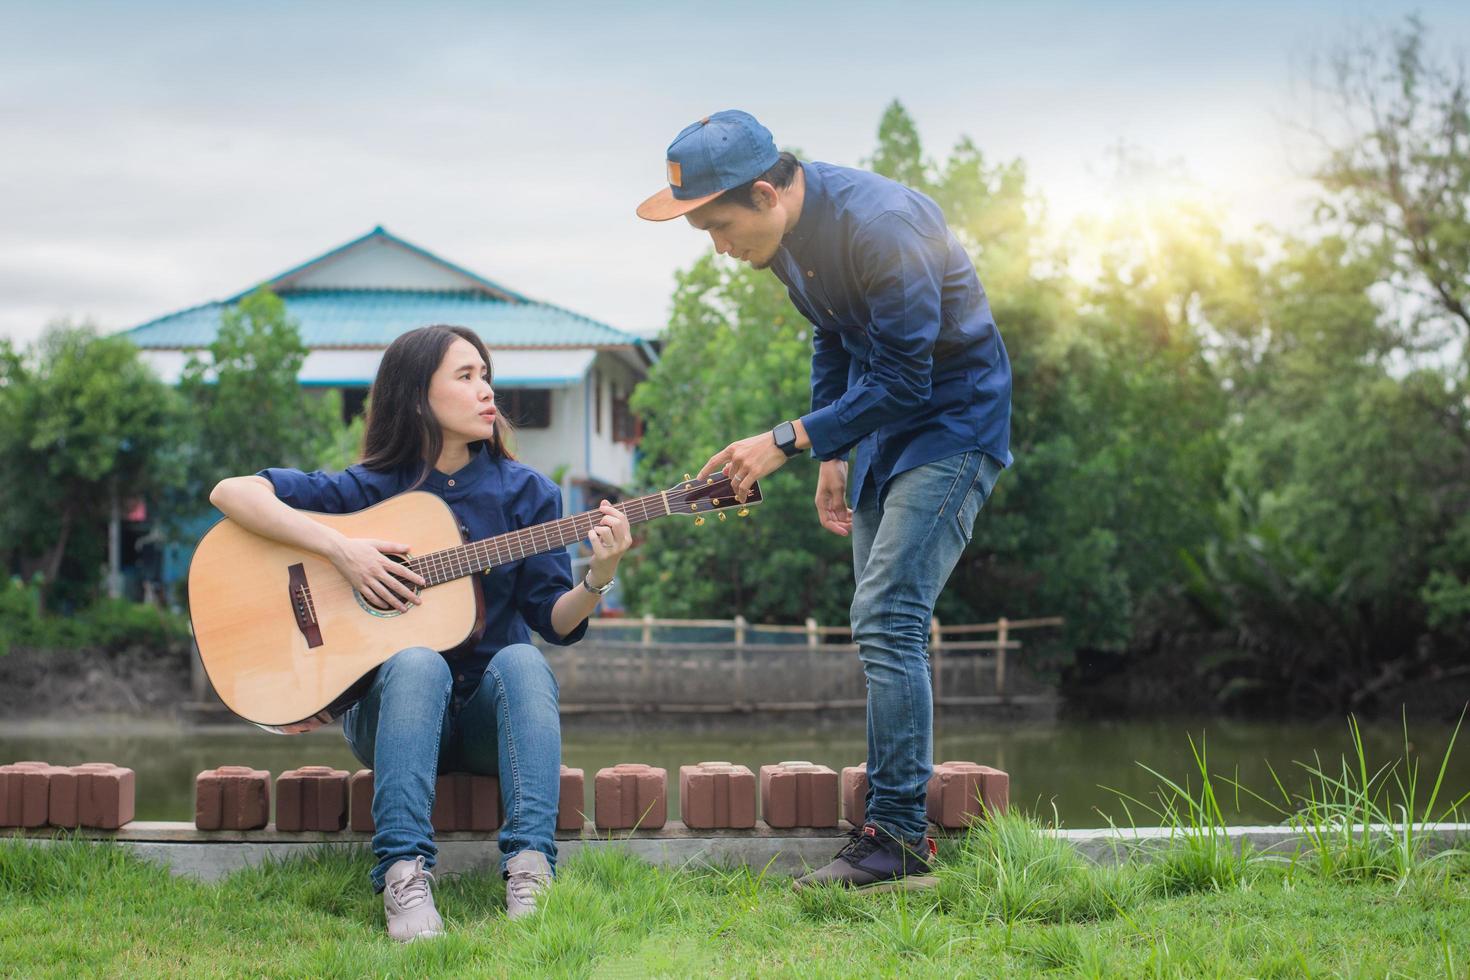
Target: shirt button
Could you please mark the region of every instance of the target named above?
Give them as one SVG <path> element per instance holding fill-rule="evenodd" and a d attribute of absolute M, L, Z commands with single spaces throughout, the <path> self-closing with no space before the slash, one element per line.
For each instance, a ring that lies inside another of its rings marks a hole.
<path fill-rule="evenodd" d="M 448 486 L 453 487 L 456 485 L 455 480 L 449 479 L 447 482 Z"/>
<path fill-rule="evenodd" d="M 828 307 L 827 311 L 829 315 L 835 315 L 832 309 Z"/>
<path fill-rule="evenodd" d="M 814 270 L 807 270 L 806 274 L 808 278 L 814 277 Z"/>

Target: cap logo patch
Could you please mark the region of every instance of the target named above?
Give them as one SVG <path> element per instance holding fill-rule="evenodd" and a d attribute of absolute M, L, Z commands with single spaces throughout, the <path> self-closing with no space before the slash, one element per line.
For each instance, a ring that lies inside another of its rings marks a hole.
<path fill-rule="evenodd" d="M 676 187 L 682 187 L 681 164 L 670 159 L 667 163 L 668 181 L 671 186 Z"/>

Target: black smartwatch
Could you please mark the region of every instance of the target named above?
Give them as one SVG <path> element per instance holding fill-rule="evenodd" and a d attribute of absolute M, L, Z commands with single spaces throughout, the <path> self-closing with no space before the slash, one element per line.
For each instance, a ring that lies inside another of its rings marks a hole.
<path fill-rule="evenodd" d="M 776 445 L 788 458 L 797 455 L 800 451 L 796 445 L 796 432 L 792 421 L 785 421 L 776 426 L 771 432 Z"/>

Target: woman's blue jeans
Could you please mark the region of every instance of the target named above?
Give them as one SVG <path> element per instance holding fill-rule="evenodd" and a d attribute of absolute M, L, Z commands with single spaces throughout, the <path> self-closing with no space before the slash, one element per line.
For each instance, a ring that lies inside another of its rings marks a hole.
<path fill-rule="evenodd" d="M 541 851 L 555 867 L 554 827 L 559 803 L 561 746 L 557 682 L 540 651 L 527 643 L 502 648 L 490 661 L 476 690 L 462 701 L 454 697 L 452 672 L 443 655 L 420 646 L 400 651 L 381 666 L 366 696 L 343 715 L 343 731 L 353 752 L 364 765 L 374 770 L 373 820 L 376 827 L 372 843 L 378 861 L 371 875 L 374 888 L 381 891 L 387 869 L 395 862 L 421 856 L 433 867 L 437 852 L 430 819 L 438 773 L 453 771 L 499 776 L 505 818 L 499 834 L 502 870 L 507 858 L 525 849 Z"/>
<path fill-rule="evenodd" d="M 906 842 L 918 841 L 926 834 L 926 792 L 933 761 L 933 712 L 928 643 L 935 602 L 971 536 L 976 517 L 989 496 L 1002 469 L 998 462 L 982 452 L 972 450 L 909 470 L 890 480 L 880 501 L 870 483 L 864 487 L 853 515 L 852 535 L 856 588 L 851 608 L 851 626 L 867 681 L 867 822 Z"/>

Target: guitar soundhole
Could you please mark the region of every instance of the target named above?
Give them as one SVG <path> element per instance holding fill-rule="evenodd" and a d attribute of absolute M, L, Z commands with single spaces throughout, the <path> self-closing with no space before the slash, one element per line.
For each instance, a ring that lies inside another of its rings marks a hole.
<path fill-rule="evenodd" d="M 388 618 L 395 617 L 402 614 L 399 610 L 387 605 L 376 594 L 366 595 L 358 591 L 354 591 L 354 595 L 361 607 L 372 615 Z M 400 576 L 395 576 L 416 595 L 421 593 L 421 587 Z M 390 559 L 401 565 L 406 565 L 406 559 L 397 555 L 387 555 Z"/>

